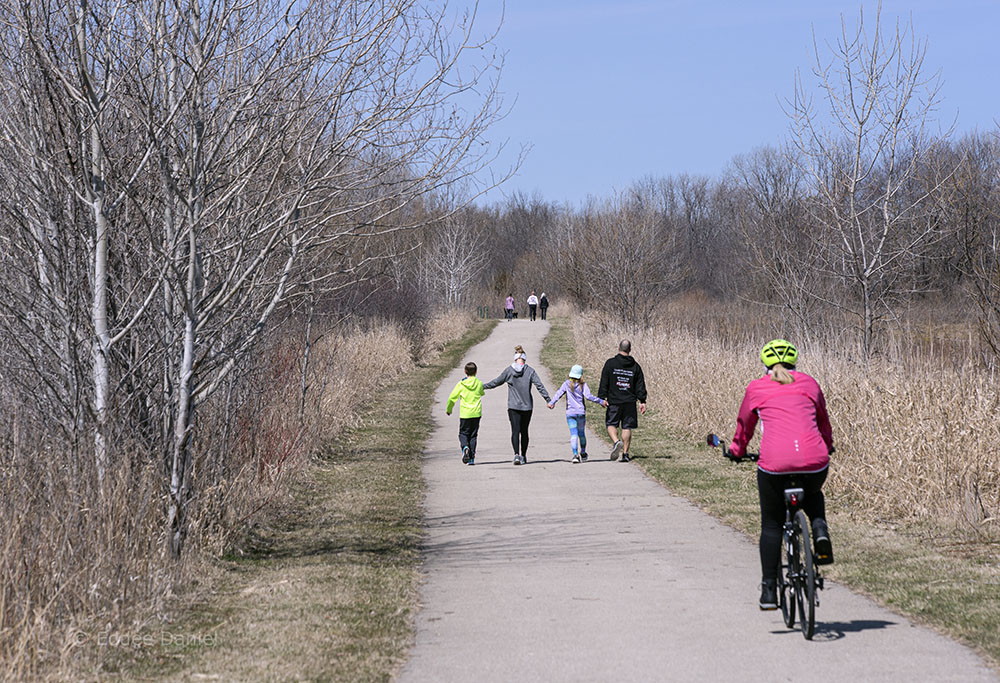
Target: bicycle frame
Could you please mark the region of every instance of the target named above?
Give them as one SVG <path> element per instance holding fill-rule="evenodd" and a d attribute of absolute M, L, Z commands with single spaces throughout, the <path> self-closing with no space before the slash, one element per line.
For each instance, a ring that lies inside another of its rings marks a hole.
<path fill-rule="evenodd" d="M 806 640 L 813 637 L 815 625 L 815 609 L 819 604 L 818 590 L 823 590 L 823 579 L 814 561 L 811 539 L 811 525 L 807 515 L 800 507 L 805 494 L 803 488 L 791 487 L 784 490 L 786 518 L 783 528 L 783 546 L 784 554 L 778 580 L 779 605 L 786 627 L 794 628 L 797 611 L 800 628 Z"/>

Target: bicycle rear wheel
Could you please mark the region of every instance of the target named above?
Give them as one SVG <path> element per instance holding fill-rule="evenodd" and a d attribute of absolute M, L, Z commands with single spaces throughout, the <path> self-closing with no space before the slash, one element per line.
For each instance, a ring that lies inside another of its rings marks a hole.
<path fill-rule="evenodd" d="M 796 613 L 796 603 L 794 589 L 794 582 L 790 579 L 795 574 L 799 573 L 798 554 L 797 550 L 798 538 L 796 534 L 786 532 L 784 536 L 784 558 L 778 574 L 778 599 L 784 622 L 788 628 L 794 628 Z"/>
<path fill-rule="evenodd" d="M 810 535 L 810 525 L 807 515 L 800 509 L 795 515 L 796 535 L 799 541 L 800 559 L 801 557 L 799 579 L 796 583 L 796 596 L 800 614 L 799 621 L 803 636 L 808 640 L 813 637 L 815 626 L 815 601 L 816 579 L 811 540 Z"/>

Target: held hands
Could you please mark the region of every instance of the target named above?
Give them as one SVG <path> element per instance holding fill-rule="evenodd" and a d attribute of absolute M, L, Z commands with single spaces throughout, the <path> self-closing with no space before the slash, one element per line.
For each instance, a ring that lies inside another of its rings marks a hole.
<path fill-rule="evenodd" d="M 554 408 L 554 404 L 550 403 L 548 403 L 547 406 L 550 410 Z"/>
<path fill-rule="evenodd" d="M 601 403 L 603 407 L 607 407 L 609 406 L 609 402 L 606 400 L 602 400 Z"/>

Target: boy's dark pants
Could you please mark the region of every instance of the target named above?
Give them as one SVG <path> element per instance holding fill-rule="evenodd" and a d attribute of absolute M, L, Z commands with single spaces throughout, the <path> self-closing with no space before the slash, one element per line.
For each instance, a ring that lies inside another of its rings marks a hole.
<path fill-rule="evenodd" d="M 473 458 L 476 453 L 477 439 L 481 417 L 475 417 L 473 418 L 460 418 L 459 423 L 459 435 L 460 445 L 463 450 L 467 446 L 470 450 L 470 454 Z"/>

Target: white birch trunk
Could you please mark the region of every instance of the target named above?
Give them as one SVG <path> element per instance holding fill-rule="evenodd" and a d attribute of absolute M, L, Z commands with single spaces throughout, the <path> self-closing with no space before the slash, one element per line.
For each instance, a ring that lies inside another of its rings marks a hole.
<path fill-rule="evenodd" d="M 88 2 L 83 0 L 76 9 L 76 44 L 78 65 L 81 80 L 80 91 L 89 114 L 89 177 L 86 185 L 88 202 L 92 210 L 95 230 L 92 258 L 93 268 L 93 285 L 91 319 L 93 329 L 92 354 L 93 407 L 95 416 L 94 439 L 94 460 L 99 485 L 103 491 L 109 461 L 107 437 L 108 405 L 110 383 L 108 361 L 110 338 L 108 315 L 108 255 L 110 227 L 105 212 L 106 196 L 105 161 L 100 132 L 103 115 L 101 97 L 90 69 L 90 58 L 87 42 L 87 22 Z"/>

